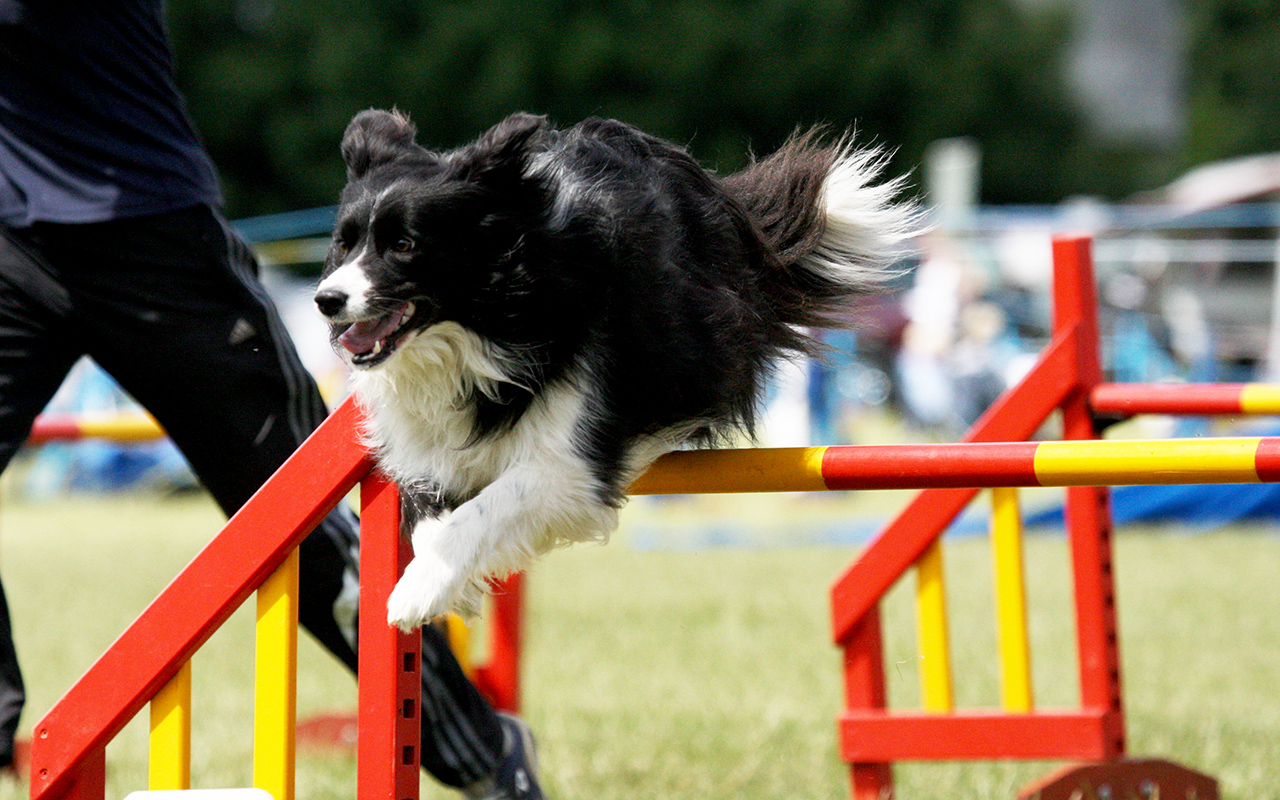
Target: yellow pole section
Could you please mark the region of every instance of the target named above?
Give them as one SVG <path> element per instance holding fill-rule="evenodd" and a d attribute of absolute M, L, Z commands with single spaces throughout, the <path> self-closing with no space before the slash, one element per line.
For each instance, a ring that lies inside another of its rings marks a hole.
<path fill-rule="evenodd" d="M 991 536 L 994 575 L 1003 708 L 1011 712 L 1031 712 L 1033 699 L 1023 563 L 1022 530 L 1017 490 L 1013 488 L 994 488 L 991 492 L 992 507 Z"/>
<path fill-rule="evenodd" d="M 153 698 L 150 704 L 149 773 L 148 786 L 150 790 L 188 790 L 190 785 L 191 723 L 191 689 L 192 681 L 191 664 L 188 660 L 178 672 Z"/>
<path fill-rule="evenodd" d="M 1280 385 L 1266 384 L 1247 384 L 1241 389 L 1240 404 L 1243 412 L 1249 414 L 1280 414 Z"/>
<path fill-rule="evenodd" d="M 1232 438 L 1228 439 L 1118 440 L 1087 440 L 1042 442 L 1035 448 L 1034 471 L 1041 485 L 1090 485 L 1103 486 L 1114 485 L 1115 474 L 1144 474 L 1143 484 L 1183 484 L 1235 482 L 1256 483 L 1259 479 L 1255 466 L 1256 452 L 1260 443 L 1259 438 Z"/>
<path fill-rule="evenodd" d="M 459 664 L 469 679 L 474 678 L 474 672 L 470 650 L 470 632 L 467 625 L 460 616 L 451 613 L 445 616 L 446 633 L 450 648 Z"/>
<path fill-rule="evenodd" d="M 823 473 L 823 458 L 827 447 L 800 448 L 752 449 L 681 452 L 679 460 L 664 463 L 662 470 L 651 470 L 638 477 L 628 490 L 629 494 L 709 493 L 771 491 L 827 491 Z"/>
<path fill-rule="evenodd" d="M 106 438 L 118 441 L 146 441 L 165 437 L 165 432 L 150 415 L 140 414 L 128 414 L 111 416 L 91 416 L 83 417 L 78 420 L 78 426 L 83 436 L 90 438 Z"/>
<path fill-rule="evenodd" d="M 293 800 L 294 790 L 298 592 L 298 552 L 296 548 L 281 566 L 262 584 L 257 593 L 254 737 L 254 786 L 267 792 L 276 800 Z"/>
<path fill-rule="evenodd" d="M 942 547 L 940 538 L 929 547 L 916 562 L 918 643 L 921 655 L 921 679 L 923 708 L 928 712 L 945 713 L 953 709 L 952 684 L 950 673 Z"/>

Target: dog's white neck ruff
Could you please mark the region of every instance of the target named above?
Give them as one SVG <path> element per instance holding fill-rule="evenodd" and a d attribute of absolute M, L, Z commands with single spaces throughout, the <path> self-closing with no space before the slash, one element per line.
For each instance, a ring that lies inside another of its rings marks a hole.
<path fill-rule="evenodd" d="M 495 478 L 505 454 L 494 453 L 493 443 L 467 446 L 473 434 L 474 409 L 467 399 L 476 393 L 496 399 L 500 383 L 512 383 L 512 359 L 471 331 L 454 322 L 444 322 L 422 331 L 403 343 L 399 352 L 380 367 L 353 372 L 352 387 L 367 414 L 366 443 L 378 455 L 381 468 L 393 479 L 405 485 L 418 485 L 428 479 L 438 482 L 447 493 L 468 497 Z"/>
<path fill-rule="evenodd" d="M 474 440 L 474 405 L 468 401 L 476 393 L 496 398 L 499 384 L 516 382 L 515 359 L 465 327 L 449 322 L 437 324 L 405 341 L 397 353 L 380 367 L 354 372 L 352 386 L 367 414 L 366 442 L 374 451 L 384 472 L 402 486 L 420 488 L 436 486 L 447 496 L 460 499 L 473 498 L 503 476 L 526 471 L 556 485 L 560 503 L 573 508 L 569 519 L 555 519 L 522 547 L 539 553 L 561 543 L 605 538 L 616 525 L 616 514 L 599 515 L 599 483 L 576 446 L 585 399 L 575 380 L 558 381 L 535 396 L 526 412 L 510 431 Z M 528 498 L 506 498 L 516 505 L 529 502 Z"/>

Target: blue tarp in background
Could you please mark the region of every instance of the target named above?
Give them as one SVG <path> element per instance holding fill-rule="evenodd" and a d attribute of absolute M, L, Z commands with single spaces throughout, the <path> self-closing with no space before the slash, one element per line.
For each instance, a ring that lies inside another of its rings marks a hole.
<path fill-rule="evenodd" d="M 1116 487 L 1112 493 L 1113 520 L 1117 524 L 1140 522 L 1175 522 L 1191 526 L 1214 527 L 1245 520 L 1261 520 L 1280 521 L 1280 484 L 1212 484 L 1206 485 L 1134 486 Z M 1064 510 L 1059 506 L 1028 515 L 1025 524 L 1029 526 L 1062 526 Z"/>

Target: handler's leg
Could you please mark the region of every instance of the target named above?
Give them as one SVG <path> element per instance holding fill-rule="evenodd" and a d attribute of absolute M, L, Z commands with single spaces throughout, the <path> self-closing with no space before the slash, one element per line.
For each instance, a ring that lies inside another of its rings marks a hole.
<path fill-rule="evenodd" d="M 50 268 L 42 259 L 38 244 L 28 233 L 10 231 L 0 226 L 0 472 L 5 468 L 29 434 L 33 421 L 54 394 L 80 353 L 71 343 L 75 335 L 66 316 L 69 301 Z M 0 587 L 0 768 L 13 763 L 15 734 L 25 699 L 25 690 L 17 658 L 7 602 Z"/>

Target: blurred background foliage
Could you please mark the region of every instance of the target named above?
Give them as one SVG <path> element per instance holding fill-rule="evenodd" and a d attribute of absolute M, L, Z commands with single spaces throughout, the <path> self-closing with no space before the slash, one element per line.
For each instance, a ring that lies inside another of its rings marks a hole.
<path fill-rule="evenodd" d="M 1189 4 L 1188 127 L 1181 159 L 1187 165 L 1255 152 L 1280 151 L 1280 2 L 1275 0 L 1197 0 Z"/>
<path fill-rule="evenodd" d="M 1073 102 L 1063 74 L 1073 23 L 1072 4 L 1001 0 L 806 0 L 552 0 L 533 4 L 499 0 L 169 0 L 169 13 L 182 87 L 222 175 L 232 217 L 331 204 L 343 180 L 337 145 L 347 121 L 361 108 L 398 106 L 414 117 L 423 143 L 440 149 L 464 143 L 514 109 L 545 113 L 562 125 L 592 114 L 620 118 L 688 146 L 703 163 L 725 172 L 740 167 L 749 151 L 768 153 L 796 127 L 823 122 L 894 150 L 894 172 L 917 171 L 929 142 L 966 135 L 982 143 L 982 203 L 1043 203 L 1085 193 L 1115 199 L 1164 181 L 1191 163 L 1278 146 L 1280 111 L 1280 3 L 1261 0 L 1192 0 L 1187 7 L 1186 126 L 1177 142 L 1159 144 L 1098 138 Z"/>

